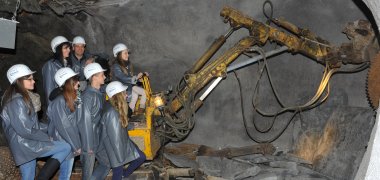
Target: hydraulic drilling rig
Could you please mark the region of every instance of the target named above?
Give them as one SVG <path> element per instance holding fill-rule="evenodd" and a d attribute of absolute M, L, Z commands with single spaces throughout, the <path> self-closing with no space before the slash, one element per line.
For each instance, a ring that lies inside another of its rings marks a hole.
<path fill-rule="evenodd" d="M 180 141 L 188 135 L 194 126 L 194 121 L 193 116 L 196 111 L 202 104 L 205 98 L 221 79 L 226 77 L 229 66 L 232 62 L 242 54 L 252 51 L 258 46 L 263 46 L 269 42 L 274 42 L 284 47 L 279 51 L 287 51 L 291 53 L 300 53 L 312 59 L 326 67 L 324 77 L 319 88 L 321 89 L 311 101 L 303 106 L 298 108 L 314 108 L 317 102 L 322 102 L 326 99 L 321 97 L 322 93 L 327 85 L 330 77 L 342 67 L 347 64 L 352 64 L 360 66 L 359 70 L 370 67 L 367 82 L 367 93 L 370 104 L 375 109 L 378 105 L 380 95 L 379 75 L 380 61 L 380 55 L 375 56 L 379 49 L 378 43 L 374 32 L 369 22 L 364 20 L 360 20 L 353 22 L 347 24 L 343 31 L 351 42 L 341 44 L 340 46 L 333 45 L 309 30 L 300 28 L 287 21 L 282 18 L 270 18 L 270 21 L 277 25 L 277 28 L 268 24 L 259 22 L 235 9 L 228 7 L 224 7 L 219 14 L 224 18 L 224 22 L 229 24 L 231 28 L 228 33 L 219 37 L 209 48 L 184 75 L 175 90 L 174 95 L 166 96 L 162 93 L 151 93 L 150 87 L 146 88 L 148 94 L 150 94 L 146 114 L 146 125 L 140 129 L 138 128 L 130 132 L 131 137 L 137 142 L 147 155 L 148 159 L 152 159 L 162 143 L 162 138 L 173 141 Z M 232 33 L 242 28 L 247 29 L 249 34 L 213 61 L 208 62 L 211 58 L 221 47 Z M 215 80 L 203 94 L 199 93 L 205 87 L 210 84 L 212 80 Z M 286 30 L 287 32 L 280 30 L 280 28 Z M 150 84 L 147 80 L 145 84 Z"/>

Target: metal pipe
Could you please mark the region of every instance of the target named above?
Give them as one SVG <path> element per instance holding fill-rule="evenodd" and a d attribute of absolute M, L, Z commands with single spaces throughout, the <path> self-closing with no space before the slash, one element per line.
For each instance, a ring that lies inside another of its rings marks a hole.
<path fill-rule="evenodd" d="M 263 57 L 262 55 L 259 55 L 252 58 L 248 59 L 243 62 L 238 63 L 234 64 L 231 64 L 231 65 L 227 67 L 227 73 L 228 73 L 236 69 L 238 69 L 256 62 L 264 58 Z M 282 47 L 265 53 L 265 56 L 268 57 L 281 53 L 289 49 L 287 48 L 289 47 L 283 46 Z"/>
<path fill-rule="evenodd" d="M 242 67 L 250 65 L 264 58 L 262 55 L 259 55 L 252 58 L 248 59 L 243 62 L 238 63 L 231 65 L 228 67 L 227 68 L 227 73 L 232 71 L 236 69 L 242 68 Z M 217 79 L 213 81 L 213 82 L 201 96 L 198 100 L 203 101 L 211 92 L 220 82 L 222 79 L 222 77 L 218 77 Z M 285 46 L 281 46 L 283 47 L 264 53 L 266 57 L 270 57 L 277 54 L 281 53 L 287 50 L 289 48 Z"/>

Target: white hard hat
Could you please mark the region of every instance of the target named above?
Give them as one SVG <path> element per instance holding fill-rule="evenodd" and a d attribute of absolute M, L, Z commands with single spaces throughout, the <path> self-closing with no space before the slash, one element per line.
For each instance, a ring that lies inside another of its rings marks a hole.
<path fill-rule="evenodd" d="M 84 44 L 85 46 L 86 43 L 83 37 L 79 36 L 77 36 L 73 38 L 72 44 Z"/>
<path fill-rule="evenodd" d="M 56 83 L 57 83 L 60 88 L 65 82 L 65 81 L 74 76 L 78 74 L 74 72 L 71 68 L 65 67 L 60 69 L 55 73 L 55 74 L 54 78 Z"/>
<path fill-rule="evenodd" d="M 37 71 L 31 71 L 30 68 L 23 64 L 16 64 L 9 68 L 7 72 L 7 77 L 10 83 L 12 84 L 19 78 L 25 76 L 30 75 L 36 72 Z"/>
<path fill-rule="evenodd" d="M 113 51 L 114 57 L 117 57 L 117 54 L 122 51 L 124 50 L 128 50 L 127 46 L 126 45 L 122 43 L 119 43 L 117 44 L 113 47 Z"/>
<path fill-rule="evenodd" d="M 118 81 L 114 81 L 110 83 L 109 83 L 106 88 L 106 92 L 109 98 L 111 98 L 116 94 L 126 90 L 129 87 L 124 85 L 120 82 Z"/>
<path fill-rule="evenodd" d="M 106 69 L 104 69 L 97 63 L 91 63 L 87 65 L 86 65 L 84 69 L 84 74 L 86 78 L 87 79 L 88 79 L 93 75 L 97 73 L 106 71 Z"/>
<path fill-rule="evenodd" d="M 56 37 L 52 39 L 51 44 L 52 51 L 55 53 L 57 51 L 55 50 L 57 46 L 65 42 L 69 42 L 65 37 L 61 36 L 56 36 Z"/>

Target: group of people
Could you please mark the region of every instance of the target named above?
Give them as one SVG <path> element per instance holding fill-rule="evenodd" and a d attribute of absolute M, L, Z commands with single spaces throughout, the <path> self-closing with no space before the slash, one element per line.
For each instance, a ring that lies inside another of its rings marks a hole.
<path fill-rule="evenodd" d="M 51 46 L 54 56 L 44 64 L 42 69 L 44 93 L 47 106 L 46 115 L 49 124 L 43 124 L 38 120 L 37 111 L 40 109 L 37 104 L 39 96 L 33 93 L 35 83 L 32 70 L 24 64 L 16 64 L 8 69 L 7 75 L 10 85 L 6 90 L 1 101 L 1 114 L 3 128 L 16 165 L 20 167 L 21 177 L 25 180 L 37 178 L 43 180 L 51 178 L 59 168 L 59 180 L 70 179 L 75 157 L 79 155 L 82 166 L 82 179 L 104 179 L 112 168 L 112 179 L 121 179 L 128 176 L 144 162 L 146 158 L 144 154 L 131 140 L 128 135 L 128 131 L 131 127 L 128 122 L 130 112 L 144 112 L 145 108 L 146 97 L 144 89 L 136 85 L 140 78 L 148 73 L 139 73 L 135 76 L 129 58 L 127 45 L 120 43 L 113 46 L 113 54 L 115 59 L 111 65 L 109 78 L 113 81 L 105 86 L 105 69 L 92 58 L 85 50 L 86 44 L 83 37 L 77 35 L 71 43 L 64 36 L 57 36 L 51 42 Z M 49 157 L 37 176 L 35 174 L 36 158 Z M 138 96 L 141 96 L 139 107 L 135 108 Z M 129 163 L 128 167 L 124 169 L 124 165 Z M 105 94 L 109 97 L 107 102 Z"/>

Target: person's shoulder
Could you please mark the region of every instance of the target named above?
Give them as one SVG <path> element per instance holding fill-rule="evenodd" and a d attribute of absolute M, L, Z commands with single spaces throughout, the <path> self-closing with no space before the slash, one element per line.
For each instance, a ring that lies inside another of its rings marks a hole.
<path fill-rule="evenodd" d="M 106 101 L 104 105 L 104 109 L 105 111 L 109 111 L 109 110 L 113 109 L 113 108 L 110 102 L 108 101 Z"/>
<path fill-rule="evenodd" d="M 23 102 L 24 100 L 21 94 L 19 93 L 15 93 L 15 95 L 14 93 L 8 102 L 19 103 Z"/>
<path fill-rule="evenodd" d="M 121 66 L 117 63 L 113 63 L 115 64 L 112 64 L 111 68 L 120 68 Z"/>
<path fill-rule="evenodd" d="M 20 93 L 16 93 L 14 94 L 13 94 L 11 98 L 6 102 L 4 103 L 4 107 L 8 107 L 7 106 L 12 108 L 16 107 L 20 107 L 24 105 L 25 104 L 24 99 Z"/>
<path fill-rule="evenodd" d="M 104 104 L 104 112 L 103 113 L 105 114 L 109 114 L 110 115 L 116 112 L 116 111 L 109 101 L 106 101 Z"/>
<path fill-rule="evenodd" d="M 45 64 L 49 64 L 54 62 L 57 61 L 59 61 L 53 57 L 49 58 L 45 63 Z"/>
<path fill-rule="evenodd" d="M 61 88 L 57 87 L 58 88 L 55 88 L 50 92 L 49 99 L 51 102 L 53 100 L 63 93 Z"/>
<path fill-rule="evenodd" d="M 90 87 L 89 83 L 86 88 L 83 90 L 81 95 L 83 96 L 88 94 L 91 93 Z"/>
<path fill-rule="evenodd" d="M 101 93 L 100 91 L 92 87 L 90 86 L 92 85 L 88 85 L 84 91 L 83 90 L 82 95 L 86 96 L 88 95 L 95 96 L 100 93 Z"/>
<path fill-rule="evenodd" d="M 52 99 L 50 104 L 48 105 L 52 104 L 50 105 L 56 105 L 60 103 L 65 102 L 65 100 L 62 94 L 57 95 L 54 99 Z"/>
<path fill-rule="evenodd" d="M 48 62 L 47 60 L 43 66 L 43 68 L 52 67 L 59 65 L 59 60 L 55 59 L 56 58 L 52 58 L 48 60 Z"/>
<path fill-rule="evenodd" d="M 44 64 L 43 67 L 44 67 L 50 64 L 54 61 L 54 58 L 52 58 L 48 59 Z"/>
<path fill-rule="evenodd" d="M 85 106 L 86 104 L 86 102 L 91 102 L 95 99 L 93 98 L 96 98 L 96 93 L 87 88 L 86 87 L 85 91 L 82 92 L 81 96 L 82 100 L 84 103 Z M 89 105 L 88 103 L 87 105 Z"/>

